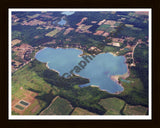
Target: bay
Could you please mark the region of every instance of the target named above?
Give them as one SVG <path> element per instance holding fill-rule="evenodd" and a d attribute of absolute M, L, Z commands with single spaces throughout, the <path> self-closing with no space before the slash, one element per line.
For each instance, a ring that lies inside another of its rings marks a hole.
<path fill-rule="evenodd" d="M 92 60 L 88 57 L 87 57 L 89 62 L 88 62 L 83 58 L 87 56 L 80 56 L 83 52 L 82 50 L 73 48 L 65 48 L 67 49 L 62 48 L 58 48 L 56 49 L 47 47 L 43 49 L 38 52 L 37 53 L 35 57 L 38 61 L 45 63 L 47 63 L 48 68 L 49 68 L 58 72 L 61 77 L 64 73 L 66 73 L 70 74 L 71 70 L 76 75 L 89 79 L 89 83 L 83 85 L 79 85 L 80 87 L 91 86 L 96 86 L 100 88 L 102 90 L 112 93 L 122 92 L 124 89 L 121 85 L 111 79 L 111 76 L 116 75 L 121 75 L 125 74 L 128 70 L 127 71 L 127 66 L 125 62 L 125 57 L 123 56 L 114 56 L 113 54 L 109 53 L 103 53 L 96 55 L 94 56 L 96 57 L 91 56 L 90 57 L 92 57 Z M 83 68 L 78 64 L 82 61 L 86 61 L 86 66 Z M 74 70 L 75 66 L 77 66 L 82 69 L 78 72 L 78 73 Z"/>

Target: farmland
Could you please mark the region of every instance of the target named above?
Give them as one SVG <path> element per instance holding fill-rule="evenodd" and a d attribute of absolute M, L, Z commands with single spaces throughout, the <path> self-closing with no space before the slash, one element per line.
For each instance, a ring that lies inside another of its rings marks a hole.
<path fill-rule="evenodd" d="M 47 83 L 32 70 L 30 69 L 29 65 L 26 65 L 19 70 L 14 73 L 13 72 L 12 83 L 12 108 L 16 113 L 28 115 L 34 115 L 40 112 L 40 110 L 44 108 L 45 107 L 47 103 L 44 101 L 35 97 L 40 96 L 46 93 L 50 93 L 48 92 L 52 89 L 51 88 L 50 84 Z M 29 104 L 27 107 L 23 106 L 24 107 L 23 111 L 20 111 L 13 106 L 19 105 L 22 106 L 22 104 L 18 103 L 22 100 L 23 100 L 29 103 Z M 45 65 L 44 63 L 44 69 L 45 67 L 46 69 Z M 41 66 L 41 70 L 43 67 L 43 66 Z"/>
<path fill-rule="evenodd" d="M 23 115 L 21 114 L 26 115 L 34 115 L 38 113 L 42 108 L 43 107 L 45 106 L 45 102 L 43 102 L 35 98 L 38 94 L 35 92 L 30 91 L 25 89 L 24 90 L 22 86 L 19 91 L 18 89 L 18 94 L 22 93 L 21 94 L 21 97 L 16 97 L 18 96 L 13 95 L 12 100 L 12 110 L 17 113 Z"/>
<path fill-rule="evenodd" d="M 77 107 L 76 107 L 72 113 L 71 115 L 97 115 L 97 114 L 90 112 L 87 110 Z"/>
<path fill-rule="evenodd" d="M 105 108 L 107 112 L 106 111 L 105 115 L 120 115 L 120 112 L 123 107 L 125 103 L 123 100 L 116 98 L 106 98 L 108 99 L 103 99 L 98 103 L 101 105 Z"/>
<path fill-rule="evenodd" d="M 96 87 L 88 87 L 80 88 L 77 82 L 71 86 L 68 84 L 71 82 L 65 82 L 56 74 L 57 73 L 47 69 L 46 65 L 35 60 L 34 60 L 29 63 L 14 73 L 12 79 L 12 107 L 13 105 L 12 112 L 14 114 L 29 115 L 33 115 L 38 114 L 43 111 L 46 110 L 49 105 L 55 106 L 55 113 L 53 110 L 53 114 L 61 114 L 59 111 L 63 112 L 62 114 L 71 114 L 72 109 L 71 104 L 75 108 L 72 115 L 85 114 L 101 114 L 101 115 L 105 114 L 110 115 L 119 114 L 122 109 L 124 105 L 124 101 L 131 103 L 140 103 L 145 104 L 145 98 L 141 97 L 136 94 L 137 92 L 141 92 L 143 89 L 141 81 L 137 78 L 132 78 L 135 74 L 131 72 L 130 77 L 126 79 L 131 82 L 127 83 L 122 81 L 125 89 L 120 95 L 111 95 L 106 92 L 102 92 Z M 25 108 L 23 110 L 19 110 L 14 108 L 22 100 L 30 104 L 27 107 L 21 106 Z M 56 102 L 53 102 L 55 96 L 60 96 Z M 115 98 L 109 98 L 115 96 L 121 99 Z M 68 106 L 66 109 L 65 111 L 64 106 Z M 52 80 L 52 84 L 48 84 Z M 58 82 L 57 85 L 53 83 Z M 130 98 L 135 98 L 131 100 Z M 72 83 L 74 83 L 73 81 L 72 79 Z M 64 87 L 62 86 L 64 83 Z M 134 91 L 134 93 L 131 92 Z M 134 115 L 134 111 L 133 112 Z"/>
<path fill-rule="evenodd" d="M 147 108 L 139 105 L 138 106 L 134 106 L 126 104 L 126 105 L 123 111 L 123 114 L 128 115 L 143 115 L 147 114 Z"/>
<path fill-rule="evenodd" d="M 17 96 L 20 97 L 21 97 L 22 94 L 23 96 L 23 91 L 20 95 L 19 92 L 20 87 L 23 87 L 25 89 L 30 89 L 30 88 L 34 90 L 42 92 L 41 91 L 48 93 L 50 91 L 51 87 L 51 85 L 47 83 L 40 77 L 31 69 L 30 69 L 29 65 L 25 65 L 25 66 L 21 68 L 21 69 L 14 73 L 13 77 L 12 78 L 12 94 Z M 41 65 L 42 66 L 41 69 L 46 68 L 44 63 L 43 66 Z"/>
<path fill-rule="evenodd" d="M 52 37 L 56 35 L 57 33 L 61 31 L 62 30 L 56 29 L 52 31 L 51 31 L 44 36 Z"/>
<path fill-rule="evenodd" d="M 113 30 L 114 29 L 109 26 L 111 25 L 106 25 L 105 24 L 101 25 L 101 26 L 97 28 L 97 30 L 101 30 L 104 31 L 109 32 Z"/>
<path fill-rule="evenodd" d="M 103 50 L 105 52 L 110 52 L 114 53 L 119 49 L 117 47 L 111 46 L 105 46 Z"/>
<path fill-rule="evenodd" d="M 148 99 L 147 100 L 147 95 L 145 91 L 145 89 L 141 80 L 136 75 L 135 70 L 131 69 L 130 70 L 130 75 L 126 80 L 130 81 L 129 83 L 121 81 L 121 82 L 123 85 L 123 86 L 125 89 L 119 96 L 127 102 L 133 105 L 138 104 L 143 105 L 147 107 Z"/>
<path fill-rule="evenodd" d="M 43 111 L 39 114 L 43 115 L 67 115 L 71 112 L 73 108 L 70 103 L 66 100 L 58 96 L 57 97 L 53 99 L 52 103 Z"/>
<path fill-rule="evenodd" d="M 14 39 L 16 40 L 12 40 L 11 44 L 12 42 L 12 46 L 13 46 L 20 43 L 21 41 L 22 40 Z"/>

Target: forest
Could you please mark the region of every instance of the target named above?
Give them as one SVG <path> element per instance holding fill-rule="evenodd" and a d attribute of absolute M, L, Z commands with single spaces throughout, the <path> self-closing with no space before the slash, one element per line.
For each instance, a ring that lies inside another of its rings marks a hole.
<path fill-rule="evenodd" d="M 42 64 L 39 61 L 35 60 L 31 62 L 30 69 L 37 73 L 39 76 L 43 78 L 46 82 L 51 84 L 53 88 L 55 87 L 60 89 L 60 92 L 57 94 L 61 97 L 66 99 L 71 102 L 72 106 L 76 107 L 80 107 L 88 110 L 91 112 L 95 113 L 100 114 L 100 115 L 105 113 L 105 109 L 97 103 L 102 99 L 112 97 L 116 97 L 122 99 L 127 103 L 133 105 L 139 105 L 146 106 L 147 108 L 147 103 L 145 99 L 147 98 L 143 93 L 143 91 L 139 90 L 140 84 L 135 88 L 134 89 L 133 87 L 131 92 L 128 92 L 128 87 L 126 87 L 126 91 L 123 93 L 119 95 L 107 93 L 106 91 L 101 91 L 99 88 L 95 87 L 87 86 L 89 87 L 80 87 L 76 85 L 79 85 L 84 84 L 89 82 L 88 80 L 77 76 L 74 76 L 68 79 L 62 78 L 64 77 L 59 76 L 59 74 L 49 69 L 45 68 L 44 69 L 40 68 Z M 41 96 L 39 96 L 36 98 L 42 99 L 47 96 L 45 94 Z M 136 71 L 137 70 L 131 69 L 132 72 Z M 51 100 L 48 101 L 46 98 L 46 102 L 49 102 L 49 104 Z"/>

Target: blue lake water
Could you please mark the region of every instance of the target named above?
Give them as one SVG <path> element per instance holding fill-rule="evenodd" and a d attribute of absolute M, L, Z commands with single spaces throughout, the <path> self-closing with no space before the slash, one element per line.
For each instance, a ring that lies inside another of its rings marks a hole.
<path fill-rule="evenodd" d="M 87 58 L 89 62 L 88 62 L 83 58 L 87 56 L 78 56 L 83 53 L 81 50 L 72 48 L 65 49 L 61 48 L 56 49 L 52 48 L 45 48 L 41 50 L 36 54 L 35 58 L 41 62 L 47 63 L 49 68 L 58 71 L 60 76 L 61 76 L 65 73 L 71 74 L 70 73 L 71 69 L 73 73 L 82 77 L 86 78 L 90 80 L 90 83 L 85 84 L 79 86 L 81 87 L 93 85 L 99 86 L 100 89 L 106 91 L 110 93 L 114 93 L 123 91 L 123 87 L 118 84 L 114 81 L 110 79 L 111 74 L 112 75 L 119 75 L 123 74 L 127 72 L 127 66 L 125 63 L 125 58 L 122 56 L 115 56 L 109 53 L 104 53 L 93 56 L 89 56 L 92 58 Z M 74 70 L 76 65 L 82 69 L 80 71 Z M 85 66 L 84 63 L 81 63 L 81 66 L 78 64 L 83 61 L 87 64 Z M 83 64 L 84 69 L 81 67 Z"/>
<path fill-rule="evenodd" d="M 65 11 L 60 14 L 64 14 L 68 16 L 69 15 L 71 15 L 75 13 L 74 11 Z"/>
<path fill-rule="evenodd" d="M 65 21 L 62 17 L 61 21 L 58 22 L 59 25 L 65 25 L 66 23 L 66 19 Z"/>

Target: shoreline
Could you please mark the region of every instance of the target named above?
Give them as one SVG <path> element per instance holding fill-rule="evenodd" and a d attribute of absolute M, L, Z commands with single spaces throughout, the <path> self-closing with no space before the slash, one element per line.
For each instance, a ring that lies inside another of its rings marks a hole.
<path fill-rule="evenodd" d="M 120 83 L 119 82 L 119 78 L 125 79 L 129 77 L 130 75 L 129 69 L 128 68 L 127 72 L 121 75 L 111 75 L 110 78 L 112 80 L 122 87 L 124 88 L 122 84 Z"/>
<path fill-rule="evenodd" d="M 116 53 L 111 52 L 107 52 L 109 53 L 113 55 L 113 56 L 117 56 Z"/>
<path fill-rule="evenodd" d="M 47 48 L 48 47 L 45 47 L 39 50 L 39 51 L 35 53 L 34 58 L 37 58 L 35 56 L 40 52 L 42 51 L 40 50 L 43 50 Z"/>
<path fill-rule="evenodd" d="M 114 93 L 111 93 L 106 90 L 100 89 L 101 88 L 97 85 L 89 85 L 92 87 L 97 87 L 102 91 L 106 91 L 111 94 L 119 94 L 124 91 L 124 88 L 122 84 L 120 83 L 119 82 L 119 78 L 126 79 L 128 77 L 129 77 L 130 74 L 128 66 L 128 63 L 126 63 L 126 59 L 127 60 L 125 56 L 123 56 L 125 59 L 124 63 L 126 64 L 127 68 L 127 72 L 121 75 L 111 75 L 110 78 L 112 80 L 122 87 L 123 89 L 123 91 L 118 91 Z M 52 49 L 60 49 L 58 48 L 65 49 L 76 49 L 82 51 L 82 54 L 78 55 L 78 57 L 82 57 L 84 55 L 84 51 L 82 49 L 76 48 L 65 48 L 57 47 Z M 46 66 L 48 69 L 58 73 L 59 77 L 60 76 L 60 72 L 54 69 L 52 69 L 48 66 L 48 62 L 47 61 Z M 114 53 L 110 52 L 103 52 L 98 54 L 103 54 L 108 53 L 113 55 L 114 56 L 119 56 Z M 38 51 L 35 55 L 36 56 L 40 51 L 45 49 L 50 47 L 44 47 L 44 48 Z M 78 74 L 75 74 L 73 75 L 83 78 L 85 77 L 83 77 Z M 46 62 L 41 62 L 44 63 Z M 89 78 L 84 78 L 87 79 Z"/>
<path fill-rule="evenodd" d="M 74 47 L 76 48 L 70 47 L 66 48 L 60 47 L 57 46 L 56 48 L 50 47 L 45 47 L 39 50 L 35 55 L 36 57 L 36 54 L 42 50 L 47 48 L 60 49 L 60 48 L 63 49 L 76 49 L 82 51 L 82 54 L 78 55 L 78 57 L 82 57 L 84 54 L 85 56 L 84 51 L 85 50 L 78 48 Z M 114 56 L 119 56 L 115 53 L 111 52 L 100 52 L 102 53 L 95 54 L 95 55 L 108 53 L 113 55 Z M 87 53 L 88 55 L 92 55 L 93 54 Z M 126 57 L 124 55 L 122 56 Z M 125 59 L 126 59 L 127 58 L 125 58 Z"/>
<path fill-rule="evenodd" d="M 47 61 L 46 66 L 49 70 L 53 70 L 53 71 L 58 73 L 59 77 L 60 76 L 60 72 L 57 71 L 57 70 L 49 68 L 48 63 Z"/>
<path fill-rule="evenodd" d="M 90 85 L 88 86 L 95 87 L 96 87 L 100 89 L 100 91 L 103 91 L 113 95 L 116 94 L 117 95 L 121 93 L 122 92 L 124 91 L 119 91 L 118 91 L 114 93 L 112 93 L 104 89 L 102 89 L 97 85 Z M 124 88 L 122 89 L 124 90 Z M 122 87 L 123 87 L 123 86 L 122 85 Z"/>
<path fill-rule="evenodd" d="M 126 63 L 126 59 L 127 60 L 125 56 L 123 54 L 123 56 L 125 59 L 124 65 L 125 63 L 127 66 L 127 72 L 121 75 L 111 75 L 110 78 L 112 80 L 122 87 L 124 91 L 124 88 L 122 84 L 123 83 L 119 83 L 119 78 L 125 79 L 129 77 L 130 76 L 130 72 L 128 67 L 128 63 Z M 120 94 L 122 92 L 117 92 L 117 94 Z"/>
<path fill-rule="evenodd" d="M 79 57 L 83 56 L 84 53 L 82 49 L 69 47 L 67 48 L 59 47 L 54 48 L 52 49 L 61 49 L 59 48 L 64 49 L 76 49 L 81 51 L 83 52 L 79 55 L 77 56 Z M 48 46 L 48 48 L 49 48 L 49 47 Z"/>

